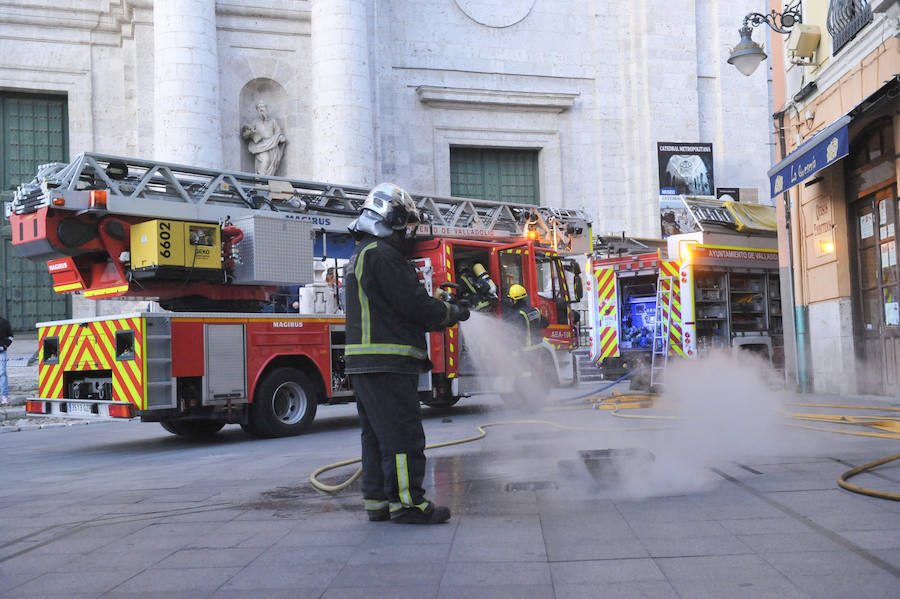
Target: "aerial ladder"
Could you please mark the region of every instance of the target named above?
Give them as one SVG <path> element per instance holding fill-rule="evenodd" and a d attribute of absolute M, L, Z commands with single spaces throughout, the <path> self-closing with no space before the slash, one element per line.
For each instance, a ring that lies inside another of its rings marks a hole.
<path fill-rule="evenodd" d="M 329 237 L 348 235 L 347 226 L 359 213 L 369 188 L 259 175 L 87 152 L 69 162 L 42 165 L 33 181 L 20 185 L 6 210 L 12 229 L 12 245 L 22 257 L 47 262 L 57 293 L 79 292 L 91 298 L 160 298 L 161 305 L 172 310 L 244 310 L 266 300 L 279 284 L 305 283 L 297 272 L 285 268 L 284 256 L 276 256 L 297 235 L 313 235 L 326 249 Z M 583 211 L 431 195 L 412 195 L 424 218 L 417 235 L 496 241 L 530 239 L 563 255 L 588 253 L 590 246 L 590 223 Z M 264 240 L 273 237 L 273 227 L 286 235 L 280 247 L 266 248 Z M 258 268 L 269 259 L 278 263 L 278 268 Z M 248 227 L 259 229 L 254 241 L 248 240 Z M 137 245 L 149 245 L 151 250 L 138 256 Z"/>

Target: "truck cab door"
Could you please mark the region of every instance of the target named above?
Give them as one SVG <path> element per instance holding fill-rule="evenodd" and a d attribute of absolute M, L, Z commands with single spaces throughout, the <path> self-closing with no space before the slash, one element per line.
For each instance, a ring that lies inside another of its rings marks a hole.
<path fill-rule="evenodd" d="M 511 286 L 517 284 L 522 285 L 527 291 L 533 302 L 536 295 L 533 277 L 526 275 L 530 272 L 534 272 L 535 265 L 533 244 L 524 241 L 512 244 L 498 246 L 491 249 L 491 274 L 498 287 L 498 294 L 502 302 L 507 296 L 508 291 Z"/>
<path fill-rule="evenodd" d="M 561 260 L 558 256 L 538 251 L 535 255 L 537 287 L 537 295 L 533 300 L 534 305 L 542 311 L 552 324 L 566 325 L 570 324 L 570 292 L 567 280 L 562 268 Z"/>

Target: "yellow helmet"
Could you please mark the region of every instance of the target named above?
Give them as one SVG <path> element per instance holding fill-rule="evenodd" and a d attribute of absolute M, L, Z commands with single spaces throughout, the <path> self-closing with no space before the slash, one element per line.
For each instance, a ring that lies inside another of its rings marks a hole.
<path fill-rule="evenodd" d="M 507 295 L 511 300 L 515 301 L 519 301 L 527 296 L 527 292 L 523 286 L 518 284 L 513 284 L 509 289 Z"/>

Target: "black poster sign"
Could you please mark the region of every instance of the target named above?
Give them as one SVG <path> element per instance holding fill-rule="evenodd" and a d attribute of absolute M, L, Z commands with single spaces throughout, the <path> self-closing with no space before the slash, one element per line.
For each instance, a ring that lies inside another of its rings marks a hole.
<path fill-rule="evenodd" d="M 740 188 L 722 187 L 717 187 L 716 190 L 716 199 L 728 200 L 736 202 L 740 202 Z"/>
<path fill-rule="evenodd" d="M 698 196 L 715 196 L 712 143 L 702 143 L 658 142 L 658 160 L 660 195 L 676 195 L 680 194 Z"/>

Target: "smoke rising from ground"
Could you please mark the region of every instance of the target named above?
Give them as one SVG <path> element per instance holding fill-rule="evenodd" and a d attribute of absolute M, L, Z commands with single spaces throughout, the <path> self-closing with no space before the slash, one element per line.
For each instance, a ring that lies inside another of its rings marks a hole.
<path fill-rule="evenodd" d="M 702 491 L 721 480 L 710 468 L 750 459 L 777 455 L 785 449 L 789 432 L 779 424 L 782 420 L 783 396 L 773 383 L 776 378 L 769 365 L 757 357 L 745 352 L 734 354 L 729 350 L 710 352 L 698 360 L 683 360 L 671 363 L 666 373 L 664 389 L 653 411 L 675 417 L 668 428 L 653 437 L 650 448 L 656 456 L 653 466 L 646 477 L 628 477 L 624 486 L 633 495 L 661 495 Z"/>
<path fill-rule="evenodd" d="M 620 410 L 626 416 L 662 416 L 666 419 L 622 419 L 611 415 L 609 411 L 557 411 L 559 399 L 585 393 L 585 388 L 559 389 L 543 405 L 547 409 L 533 413 L 511 410 L 494 420 L 532 418 L 564 423 L 572 428 L 564 431 L 543 425 L 491 429 L 490 434 L 503 439 L 511 452 L 520 451 L 529 458 L 518 463 L 506 462 L 504 476 L 509 480 L 534 480 L 536 476 L 558 475 L 580 493 L 619 498 L 640 498 L 701 492 L 721 483 L 722 479 L 711 470 L 717 467 L 733 472 L 737 462 L 759 463 L 759 459 L 808 450 L 795 430 L 783 426 L 784 392 L 778 385 L 782 379 L 767 362 L 746 352 L 734 354 L 730 351 L 709 352 L 702 359 L 669 361 L 664 390 L 650 409 Z M 492 314 L 475 313 L 461 326 L 465 344 L 478 374 L 488 379 L 516 376 L 518 368 L 511 346 L 516 333 Z M 612 450 L 619 451 L 614 463 L 621 468 L 605 479 L 591 476 L 578 454 L 583 451 Z M 598 431 L 577 430 L 594 428 Z"/>

